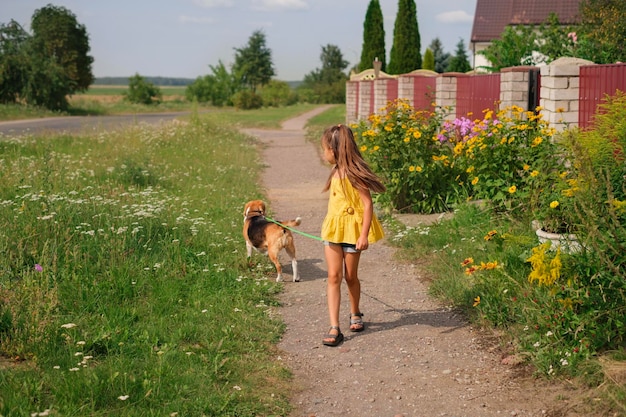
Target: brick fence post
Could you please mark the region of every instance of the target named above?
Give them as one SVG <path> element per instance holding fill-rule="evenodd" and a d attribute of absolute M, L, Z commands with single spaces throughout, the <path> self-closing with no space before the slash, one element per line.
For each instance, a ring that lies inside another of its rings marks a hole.
<path fill-rule="evenodd" d="M 436 105 L 442 108 L 448 108 L 449 110 L 445 118 L 447 120 L 454 120 L 456 116 L 457 80 L 458 73 L 443 73 L 436 79 L 436 90 L 435 101 Z"/>
<path fill-rule="evenodd" d="M 564 57 L 556 60 L 547 66 L 541 67 L 541 77 L 540 104 L 543 109 L 544 119 L 554 128 L 561 131 L 569 127 L 573 127 L 578 126 L 579 100 L 579 80 L 580 66 L 587 65 L 593 65 L 593 62 L 581 59 Z"/>
<path fill-rule="evenodd" d="M 538 68 L 533 66 L 519 66 L 515 67 L 504 68 L 501 70 L 500 89 L 500 109 L 504 109 L 511 106 L 517 106 L 525 110 L 531 111 L 536 110 L 527 108 L 529 99 L 529 82 L 530 76 L 529 72 Z"/>

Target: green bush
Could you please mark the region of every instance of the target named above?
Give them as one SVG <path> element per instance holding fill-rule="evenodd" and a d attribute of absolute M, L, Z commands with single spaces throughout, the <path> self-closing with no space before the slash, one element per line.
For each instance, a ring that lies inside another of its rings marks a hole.
<path fill-rule="evenodd" d="M 268 84 L 264 85 L 259 91 L 263 105 L 270 107 L 276 107 L 292 105 L 298 102 L 298 97 L 297 95 L 286 82 L 271 80 Z"/>
<path fill-rule="evenodd" d="M 149 105 L 161 103 L 162 98 L 162 94 L 159 88 L 152 83 L 147 81 L 141 76 L 139 74 L 135 74 L 132 78 L 130 76 L 128 89 L 124 96 L 126 100 L 132 103 Z"/>
<path fill-rule="evenodd" d="M 382 110 L 383 115 L 372 115 L 354 127 L 360 150 L 376 172 L 384 179 L 387 190 L 379 199 L 379 203 L 390 205 L 396 210 L 403 212 L 424 213 L 431 213 L 447 211 L 456 204 L 466 200 L 467 196 L 464 184 L 467 175 L 452 163 L 453 148 L 449 144 L 435 139 L 443 118 L 443 112 L 416 112 L 406 101 L 396 100 Z"/>
<path fill-rule="evenodd" d="M 244 110 L 257 109 L 263 107 L 263 101 L 261 96 L 250 90 L 243 90 L 236 93 L 232 96 L 232 101 L 235 108 Z"/>

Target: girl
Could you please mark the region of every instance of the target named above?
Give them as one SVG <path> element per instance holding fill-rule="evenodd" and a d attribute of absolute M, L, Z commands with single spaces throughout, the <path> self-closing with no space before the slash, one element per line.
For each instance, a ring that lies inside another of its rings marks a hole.
<path fill-rule="evenodd" d="M 359 309 L 360 295 L 360 283 L 358 277 L 358 267 L 361 251 L 366 250 L 369 244 L 381 239 L 384 235 L 381 225 L 373 212 L 373 205 L 370 190 L 377 192 L 385 192 L 385 186 L 371 170 L 360 154 L 351 129 L 341 124 L 326 129 L 321 140 L 324 159 L 333 166 L 324 190 L 329 192 L 328 212 L 323 222 L 321 235 L 325 245 L 324 251 L 328 269 L 327 290 L 327 298 L 330 322 L 330 330 L 323 340 L 323 345 L 336 346 L 342 342 L 344 337 L 339 327 L 340 293 L 343 275 L 347 283 L 350 302 L 350 331 L 359 332 L 364 330 L 363 315 Z"/>

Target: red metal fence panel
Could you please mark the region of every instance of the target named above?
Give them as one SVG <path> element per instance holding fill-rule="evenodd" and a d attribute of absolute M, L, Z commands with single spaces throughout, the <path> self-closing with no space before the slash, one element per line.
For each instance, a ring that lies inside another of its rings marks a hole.
<path fill-rule="evenodd" d="M 606 95 L 612 96 L 619 90 L 626 93 L 626 64 L 607 64 L 603 65 L 581 66 L 580 71 L 579 100 L 579 127 L 586 128 L 590 126 L 593 120 L 593 116 L 597 111 L 598 105 L 606 101 Z"/>
<path fill-rule="evenodd" d="M 433 111 L 433 105 L 436 100 L 436 77 L 428 76 L 416 76 L 414 79 L 414 92 L 413 90 L 414 103 L 413 108 L 418 111 Z"/>
<path fill-rule="evenodd" d="M 496 110 L 500 99 L 500 73 L 484 74 L 457 77 L 456 117 L 466 117 L 470 114 L 472 119 L 482 119 L 484 109 Z"/>

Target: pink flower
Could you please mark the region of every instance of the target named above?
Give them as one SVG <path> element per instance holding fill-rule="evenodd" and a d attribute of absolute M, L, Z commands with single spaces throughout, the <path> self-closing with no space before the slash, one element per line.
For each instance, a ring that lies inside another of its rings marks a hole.
<path fill-rule="evenodd" d="M 577 41 L 577 36 L 576 32 L 571 32 L 567 34 L 567 37 L 572 39 L 573 43 L 576 43 Z"/>
<path fill-rule="evenodd" d="M 41 272 L 43 271 L 43 267 L 39 264 L 35 264 L 34 268 L 37 272 Z"/>

